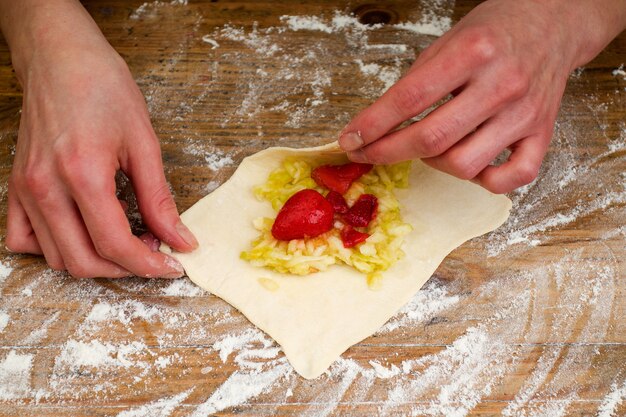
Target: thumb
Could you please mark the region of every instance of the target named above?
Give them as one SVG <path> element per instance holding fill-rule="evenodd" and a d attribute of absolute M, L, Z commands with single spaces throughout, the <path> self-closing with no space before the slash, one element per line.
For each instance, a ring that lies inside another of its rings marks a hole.
<path fill-rule="evenodd" d="M 126 172 L 132 183 L 142 218 L 144 222 L 156 237 L 178 251 L 188 252 L 198 247 L 198 242 L 190 230 L 182 223 L 168 185 L 165 178 L 157 138 L 149 148 L 137 150 L 135 145 L 129 152 L 129 157 Z"/>

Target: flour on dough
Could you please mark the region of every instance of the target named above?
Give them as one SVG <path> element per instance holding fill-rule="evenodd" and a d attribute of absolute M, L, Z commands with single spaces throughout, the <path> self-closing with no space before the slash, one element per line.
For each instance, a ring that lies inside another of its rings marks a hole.
<path fill-rule="evenodd" d="M 326 146 L 305 149 L 271 148 L 246 158 L 227 182 L 182 214 L 182 220 L 196 236 L 201 246 L 191 254 L 173 253 L 174 257 L 180 261 L 193 282 L 223 299 L 239 310 L 252 322 L 280 344 L 287 358 L 299 374 L 306 378 L 314 378 L 320 375 L 347 349 L 372 334 L 400 309 L 425 283 L 447 254 L 467 240 L 495 229 L 507 219 L 512 202 L 504 196 L 493 194 L 470 182 L 460 180 L 430 168 L 416 160 L 412 165 L 409 188 L 395 190 L 402 207 L 403 220 L 415 227 L 405 238 L 403 249 L 407 255 L 383 274 L 382 288 L 375 291 L 369 289 L 364 275 L 345 265 L 334 265 L 326 271 L 302 277 L 284 275 L 262 268 L 254 267 L 238 257 L 258 235 L 252 221 L 259 216 L 272 217 L 276 215 L 268 202 L 256 200 L 252 188 L 264 182 L 271 171 L 279 167 L 286 157 L 295 157 L 318 163 L 343 163 L 348 161 L 335 142 Z"/>

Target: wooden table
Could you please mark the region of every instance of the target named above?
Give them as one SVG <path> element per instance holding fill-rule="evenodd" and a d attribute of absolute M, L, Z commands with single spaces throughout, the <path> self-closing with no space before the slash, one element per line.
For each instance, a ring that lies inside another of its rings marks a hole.
<path fill-rule="evenodd" d="M 618 70 L 626 55 L 626 37 L 623 33 L 599 57 L 570 77 L 553 142 L 537 182 L 510 195 L 515 203 L 510 220 L 495 233 L 472 240 L 451 253 L 413 303 L 378 333 L 349 349 L 327 374 L 311 382 L 296 376 L 271 340 L 253 328 L 242 315 L 221 300 L 198 289 L 185 280 L 108 279 L 76 280 L 48 269 L 41 258 L 0 252 L 0 416 L 113 416 L 127 411 L 126 416 L 268 415 L 536 415 L 611 416 L 626 415 L 626 293 L 626 77 Z M 145 96 L 162 146 L 167 176 L 181 212 L 228 178 L 242 158 L 271 145 L 306 146 L 330 142 L 354 113 L 375 99 L 385 87 L 434 37 L 402 30 L 396 23 L 450 17 L 454 23 L 475 5 L 475 1 L 392 1 L 356 9 L 362 2 L 300 1 L 248 2 L 155 2 L 95 0 L 84 3 L 114 47 L 124 56 Z M 7 187 L 23 95 L 11 69 L 8 49 L 3 42 L 0 48 L 0 135 L 1 215 L 6 216 Z M 321 16 L 329 31 L 293 31 L 282 15 Z M 355 9 L 361 21 L 388 22 L 383 28 L 364 31 L 354 25 L 329 27 L 332 16 L 345 16 Z M 121 194 L 128 196 L 128 184 L 120 179 Z M 138 216 L 130 217 L 134 228 L 142 230 Z"/>

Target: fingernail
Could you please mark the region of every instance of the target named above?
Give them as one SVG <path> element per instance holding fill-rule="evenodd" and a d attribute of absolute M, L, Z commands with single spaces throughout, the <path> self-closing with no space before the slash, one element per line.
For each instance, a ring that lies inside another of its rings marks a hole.
<path fill-rule="evenodd" d="M 185 273 L 182 264 L 178 261 L 172 257 L 167 256 L 165 260 L 165 264 L 171 271 L 163 275 L 164 278 L 178 278 L 182 277 Z"/>
<path fill-rule="evenodd" d="M 179 221 L 176 225 L 175 227 L 180 237 L 189 245 L 194 249 L 198 247 L 198 242 L 193 234 L 182 222 L 183 221 Z"/>
<path fill-rule="evenodd" d="M 361 147 L 364 142 L 359 132 L 349 132 L 341 135 L 339 139 L 339 143 L 341 147 L 344 151 L 352 151 L 357 149 Z"/>
<path fill-rule="evenodd" d="M 355 150 L 357 151 L 349 152 L 347 153 L 348 159 L 353 162 L 362 163 L 366 163 L 368 162 L 367 158 L 362 150 Z"/>

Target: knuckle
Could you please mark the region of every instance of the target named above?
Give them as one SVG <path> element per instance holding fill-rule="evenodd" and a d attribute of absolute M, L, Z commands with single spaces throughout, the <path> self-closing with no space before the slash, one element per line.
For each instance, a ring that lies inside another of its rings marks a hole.
<path fill-rule="evenodd" d="M 476 161 L 470 158 L 454 155 L 449 159 L 448 164 L 450 168 L 451 174 L 460 179 L 467 180 L 474 178 L 481 172 L 482 168 Z"/>
<path fill-rule="evenodd" d="M 87 278 L 92 278 L 96 276 L 91 270 L 88 266 L 78 263 L 71 262 L 73 263 L 67 263 L 66 266 L 68 272 L 72 277 L 80 279 Z"/>
<path fill-rule="evenodd" d="M 384 165 L 392 163 L 391 159 L 384 154 L 380 152 L 373 148 L 366 147 L 362 150 L 362 154 L 369 163 L 377 165 Z"/>
<path fill-rule="evenodd" d="M 60 260 L 55 260 L 47 260 L 47 262 L 50 268 L 56 271 L 63 271 L 66 269 L 64 263 Z"/>
<path fill-rule="evenodd" d="M 539 165 L 528 162 L 519 165 L 515 171 L 515 176 L 517 186 L 521 186 L 529 184 L 537 178 L 539 170 Z"/>
<path fill-rule="evenodd" d="M 480 64 L 492 61 L 498 54 L 498 38 L 494 32 L 488 28 L 480 27 L 482 28 L 475 28 L 467 29 L 465 35 L 465 39 L 467 43 L 466 47 L 469 54 L 476 62 Z"/>
<path fill-rule="evenodd" d="M 103 258 L 110 260 L 116 260 L 122 258 L 126 252 L 121 244 L 115 240 L 104 238 L 100 239 L 94 240 L 94 246 L 98 254 Z"/>
<path fill-rule="evenodd" d="M 411 84 L 395 89 L 395 100 L 393 101 L 396 113 L 402 116 L 413 114 L 413 109 L 422 104 L 426 101 L 427 93 L 424 88 L 414 84 Z"/>
<path fill-rule="evenodd" d="M 18 188 L 26 189 L 35 200 L 38 201 L 44 200 L 48 196 L 50 188 L 50 174 L 43 169 L 31 166 L 26 168 L 21 176 L 17 176 L 15 179 L 15 183 Z"/>
<path fill-rule="evenodd" d="M 27 252 L 27 240 L 22 236 L 9 231 L 5 239 L 5 245 L 8 250 L 12 252 L 18 253 L 22 253 Z"/>
<path fill-rule="evenodd" d="M 159 211 L 167 212 L 168 211 L 177 210 L 176 205 L 171 194 L 169 186 L 165 182 L 155 190 L 152 196 L 151 201 L 154 207 L 158 208 Z"/>
<path fill-rule="evenodd" d="M 510 189 L 506 188 L 499 184 L 496 184 L 492 182 L 488 181 L 483 181 L 485 182 L 481 182 L 481 186 L 487 190 L 495 194 L 504 194 L 509 192 L 513 190 L 513 188 Z"/>
<path fill-rule="evenodd" d="M 450 136 L 448 124 L 438 123 L 438 124 L 424 128 L 413 142 L 415 148 L 415 152 L 421 157 L 432 157 L 440 155 L 447 149 L 448 140 Z"/>
<path fill-rule="evenodd" d="M 73 152 L 71 152 L 64 156 L 58 163 L 58 168 L 61 175 L 65 182 L 71 187 L 78 189 L 84 189 L 89 185 L 87 181 L 89 177 L 90 167 L 86 166 L 89 163 L 87 159 Z"/>
<path fill-rule="evenodd" d="M 533 127 L 539 125 L 544 115 L 540 108 L 541 107 L 539 103 L 532 102 L 528 102 L 523 106 L 521 110 L 523 114 L 520 118 L 525 126 Z"/>
<path fill-rule="evenodd" d="M 501 97 L 508 99 L 517 99 L 522 97 L 527 94 L 530 88 L 531 79 L 529 75 L 522 69 L 521 65 L 515 64 L 510 64 L 505 66 L 503 73 L 500 77 L 500 81 L 498 85 L 498 92 Z"/>

